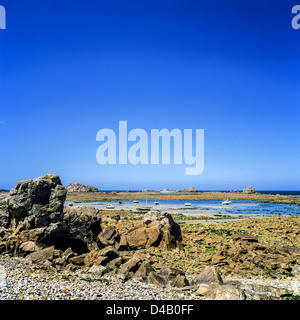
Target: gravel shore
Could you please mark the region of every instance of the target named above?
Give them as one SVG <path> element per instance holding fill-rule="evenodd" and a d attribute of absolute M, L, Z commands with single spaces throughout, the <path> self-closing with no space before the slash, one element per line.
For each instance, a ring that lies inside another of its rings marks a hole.
<path fill-rule="evenodd" d="M 163 289 L 151 284 L 144 284 L 136 279 L 132 279 L 125 282 L 120 278 L 107 275 L 100 278 L 85 272 L 76 272 L 60 273 L 49 270 L 44 270 L 32 264 L 29 260 L 22 258 L 4 255 L 0 257 L 0 292 L 0 300 L 179 300 L 204 299 L 185 292 L 184 293 L 177 289 Z"/>
<path fill-rule="evenodd" d="M 122 279 L 115 276 L 106 275 L 101 278 L 83 271 L 61 273 L 45 269 L 32 264 L 29 260 L 17 257 L 11 257 L 3 254 L 0 258 L 0 300 L 207 300 L 207 298 L 196 296 L 191 292 L 178 289 L 161 288 L 151 284 L 145 284 L 133 278 L 125 282 Z M 237 280 L 245 284 L 252 284 L 277 287 L 278 288 L 292 289 L 295 295 L 300 295 L 300 278 L 295 278 L 283 280 L 268 280 L 261 278 L 251 279 L 227 277 L 224 281 Z"/>

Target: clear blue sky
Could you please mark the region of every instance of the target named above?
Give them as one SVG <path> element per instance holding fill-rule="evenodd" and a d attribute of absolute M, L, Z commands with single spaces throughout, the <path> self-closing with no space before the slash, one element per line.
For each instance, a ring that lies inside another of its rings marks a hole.
<path fill-rule="evenodd" d="M 291 29 L 291 8 L 300 1 L 230 0 L 172 0 L 163 0 L 31 1 L 0 0 L 7 10 L 7 30 L 0 30 L 0 132 L 1 142 L 0 165 L 0 188 L 12 188 L 16 181 L 52 173 L 59 174 L 64 185 L 73 182 L 90 184 L 102 189 L 160 189 L 165 187 L 179 189 L 194 186 L 199 189 L 242 189 L 251 185 L 257 190 L 300 189 L 300 111 L 300 30 Z M 96 161 L 96 151 L 99 145 L 96 141 L 96 132 L 102 128 L 117 129 L 119 120 L 127 120 L 129 129 L 142 128 L 149 132 L 153 128 L 205 129 L 205 166 L 203 174 L 198 176 L 185 176 L 184 171 L 185 165 L 99 165 Z"/>

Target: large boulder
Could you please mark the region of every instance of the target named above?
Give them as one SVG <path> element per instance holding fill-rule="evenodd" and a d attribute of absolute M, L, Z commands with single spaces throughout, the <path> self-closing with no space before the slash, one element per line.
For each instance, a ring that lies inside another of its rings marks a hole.
<path fill-rule="evenodd" d="M 161 213 L 158 211 L 151 211 L 144 215 L 144 223 L 147 227 L 146 231 L 148 235 L 147 237 L 148 239 L 147 246 L 160 246 L 166 249 L 172 249 L 177 247 L 181 245 L 182 238 L 180 226 L 174 221 L 171 214 L 167 213 Z M 159 233 L 158 228 L 160 231 Z"/>
<path fill-rule="evenodd" d="M 38 251 L 39 251 L 46 248 L 47 246 L 41 243 L 40 243 L 33 241 L 27 241 L 25 242 L 24 242 L 20 245 L 19 250 L 20 254 L 24 255 L 24 256 L 31 253 Z"/>
<path fill-rule="evenodd" d="M 72 192 L 99 192 L 98 188 L 91 186 L 83 184 L 73 183 L 69 183 L 71 184 L 67 185 L 66 190 L 71 193 Z"/>
<path fill-rule="evenodd" d="M 7 199 L 7 208 L 11 225 L 11 226 L 20 229 L 30 229 L 47 227 L 53 223 L 58 227 L 57 223 L 62 224 L 63 212 L 63 208 L 66 197 L 66 191 L 57 175 L 48 175 L 50 174 L 31 180 L 25 180 L 16 183 L 15 187 L 11 190 Z"/>
<path fill-rule="evenodd" d="M 129 232 L 126 236 L 127 243 L 130 248 L 135 250 L 137 249 L 141 249 L 146 247 L 147 239 L 146 227 L 142 227 L 133 230 Z"/>
<path fill-rule="evenodd" d="M 53 246 L 40 250 L 36 251 L 30 254 L 30 257 L 32 262 L 37 264 L 41 264 L 48 260 L 49 261 L 53 259 L 55 250 L 54 246 Z"/>

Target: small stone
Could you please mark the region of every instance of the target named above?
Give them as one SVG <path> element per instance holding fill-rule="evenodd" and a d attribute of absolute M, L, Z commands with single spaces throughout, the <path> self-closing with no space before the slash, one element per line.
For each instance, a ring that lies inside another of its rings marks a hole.
<path fill-rule="evenodd" d="M 106 267 L 98 265 L 94 265 L 87 271 L 90 273 L 97 274 L 98 276 L 102 276 L 109 271 L 108 270 Z"/>

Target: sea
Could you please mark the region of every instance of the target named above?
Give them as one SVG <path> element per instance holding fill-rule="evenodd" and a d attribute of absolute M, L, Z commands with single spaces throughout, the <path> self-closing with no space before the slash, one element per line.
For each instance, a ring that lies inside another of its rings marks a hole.
<path fill-rule="evenodd" d="M 267 194 L 274 195 L 278 194 L 282 195 L 295 196 L 300 196 L 300 191 L 298 190 L 256 190 L 256 192 L 263 194 Z M 111 192 L 115 191 L 120 192 L 124 192 L 128 191 L 133 193 L 137 192 L 141 192 L 144 190 L 118 190 L 114 189 L 116 190 L 98 190 L 101 192 Z M 201 192 L 231 192 L 234 190 L 198 190 Z M 241 192 L 244 190 L 238 190 L 237 191 Z M 156 190 L 149 190 L 150 192 Z"/>

